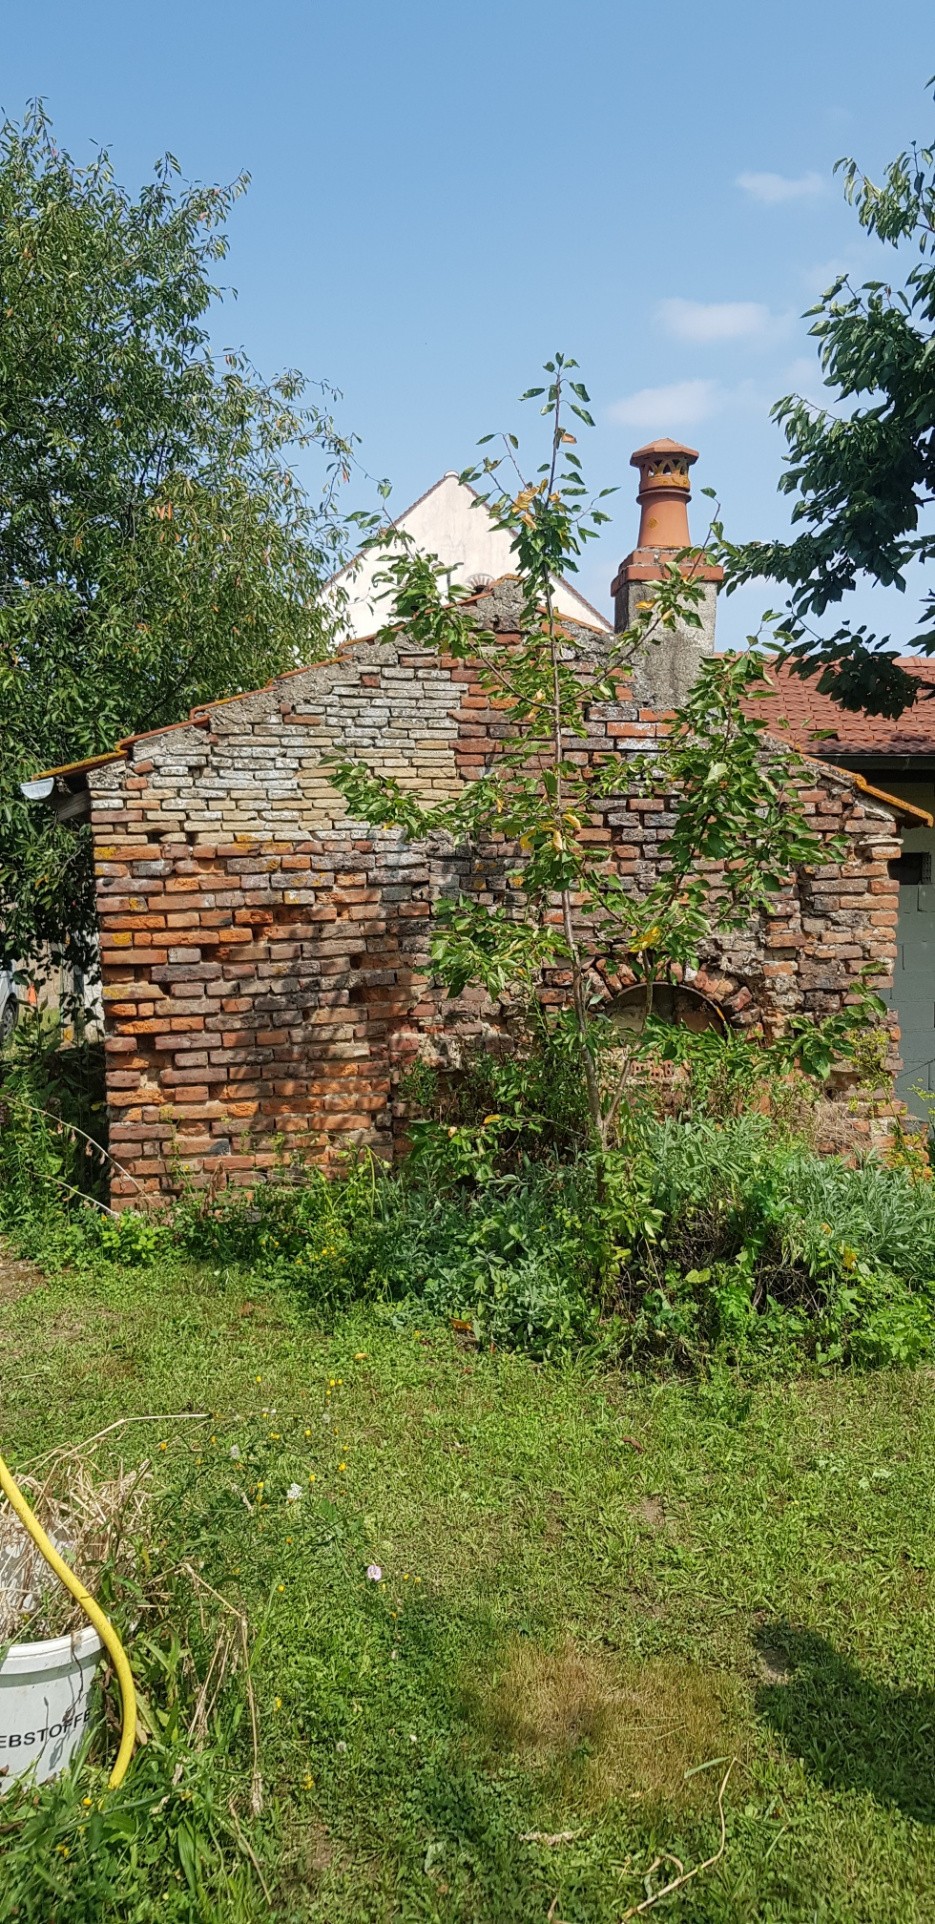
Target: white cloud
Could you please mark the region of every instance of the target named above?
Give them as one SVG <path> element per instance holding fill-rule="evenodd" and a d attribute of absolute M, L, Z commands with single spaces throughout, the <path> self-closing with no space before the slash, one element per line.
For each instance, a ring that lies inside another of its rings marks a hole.
<path fill-rule="evenodd" d="M 770 331 L 772 320 L 769 308 L 765 304 L 752 301 L 702 302 L 672 297 L 661 302 L 659 312 L 664 328 L 676 338 L 696 343 L 711 343 L 761 337 Z"/>
<path fill-rule="evenodd" d="M 637 390 L 612 405 L 609 411 L 610 418 L 619 425 L 667 434 L 693 426 L 709 418 L 718 411 L 721 404 L 720 390 L 714 381 L 698 378 Z"/>
<path fill-rule="evenodd" d="M 797 396 L 813 407 L 835 412 L 835 398 L 823 384 L 821 368 L 817 354 L 812 357 L 802 356 L 794 359 L 787 367 L 782 378 L 783 391 Z"/>
<path fill-rule="evenodd" d="M 825 180 L 821 174 L 813 171 L 797 177 L 790 177 L 770 172 L 745 172 L 738 176 L 735 184 L 756 200 L 764 204 L 773 205 L 796 199 L 812 198 L 825 192 Z"/>
<path fill-rule="evenodd" d="M 810 297 L 816 297 L 824 293 L 841 275 L 852 273 L 853 262 L 843 256 L 833 256 L 802 270 L 801 274 L 802 282 Z"/>
<path fill-rule="evenodd" d="M 659 435 L 677 436 L 716 416 L 728 414 L 766 419 L 775 398 L 775 386 L 747 379 L 729 384 L 698 378 L 633 391 L 609 407 L 607 418 L 618 425 Z"/>
<path fill-rule="evenodd" d="M 795 358 L 789 365 L 784 376 L 791 390 L 799 392 L 822 386 L 820 365 L 817 354 L 810 357 L 804 356 Z"/>
<path fill-rule="evenodd" d="M 841 275 L 846 275 L 856 287 L 866 279 L 879 277 L 879 244 L 870 238 L 859 237 L 840 254 L 831 256 L 801 268 L 801 281 L 811 298 L 823 294 Z"/>

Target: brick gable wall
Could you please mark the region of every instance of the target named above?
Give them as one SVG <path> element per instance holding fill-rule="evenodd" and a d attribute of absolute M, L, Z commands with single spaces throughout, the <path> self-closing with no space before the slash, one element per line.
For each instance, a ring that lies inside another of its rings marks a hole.
<path fill-rule="evenodd" d="M 424 974 L 432 905 L 454 882 L 496 899 L 510 896 L 502 850 L 469 856 L 442 843 L 407 845 L 396 831 L 369 832 L 350 821 L 321 764 L 332 753 L 360 757 L 374 770 L 442 796 L 487 766 L 509 723 L 491 704 L 471 667 L 417 651 L 401 636 L 391 642 L 356 642 L 333 661 L 281 678 L 262 691 L 197 711 L 190 723 L 130 742 L 125 758 L 89 772 L 103 963 L 112 1151 L 125 1171 L 112 1185 L 117 1206 L 214 1178 L 249 1184 L 289 1152 L 325 1161 L 355 1142 L 390 1155 L 400 1131 L 397 1091 L 400 1072 L 420 1051 L 454 1062 L 464 1038 L 502 1027 L 506 1017 L 473 991 L 448 1004 Z M 848 777 L 817 772 L 806 802 L 821 833 L 848 837 L 849 859 L 796 878 L 754 927 L 707 948 L 696 985 L 720 1004 L 733 1022 L 773 1026 L 794 1012 L 829 1013 L 841 1006 L 865 964 L 887 985 L 894 955 L 898 888 L 886 872 L 899 840 L 890 811 L 861 795 Z M 633 796 L 607 806 L 603 831 L 622 873 L 649 881 L 672 818 L 664 799 Z M 650 710 L 595 703 L 583 755 L 622 753 L 651 744 L 666 723 Z M 483 603 L 482 616 L 507 630 L 513 618 L 508 592 L 499 589 Z M 583 628 L 575 636 L 583 651 L 599 651 L 601 636 Z M 556 974 L 543 993 L 560 997 L 563 979 Z M 605 976 L 610 991 L 627 980 Z"/>

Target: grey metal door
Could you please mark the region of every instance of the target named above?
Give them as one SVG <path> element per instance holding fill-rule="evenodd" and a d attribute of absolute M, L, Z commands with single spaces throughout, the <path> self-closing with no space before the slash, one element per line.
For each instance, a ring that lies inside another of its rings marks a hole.
<path fill-rule="evenodd" d="M 900 1018 L 903 1067 L 896 1087 L 912 1113 L 925 1117 L 929 1111 L 918 1091 L 935 1092 L 935 889 L 929 880 L 932 856 L 919 854 L 919 870 L 926 880 L 915 880 L 911 869 L 900 883 L 897 950 L 892 999 Z"/>

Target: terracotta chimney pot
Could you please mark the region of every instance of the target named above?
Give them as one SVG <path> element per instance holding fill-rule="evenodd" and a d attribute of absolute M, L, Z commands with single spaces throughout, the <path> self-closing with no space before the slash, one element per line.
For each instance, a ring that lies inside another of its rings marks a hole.
<path fill-rule="evenodd" d="M 641 516 L 637 548 L 683 549 L 690 546 L 687 505 L 691 497 L 690 468 L 698 458 L 698 451 L 667 438 L 662 438 L 636 450 L 630 457 L 630 464 L 639 470 L 640 482 L 637 499 L 641 507 Z"/>
<path fill-rule="evenodd" d="M 636 700 L 667 712 L 679 706 L 690 690 L 704 656 L 714 651 L 717 589 L 723 579 L 723 569 L 691 543 L 687 509 L 691 494 L 690 470 L 699 456 L 696 450 L 665 436 L 638 449 L 630 457 L 639 474 L 638 500 L 641 514 L 637 545 L 620 566 L 610 589 L 615 599 L 615 626 L 618 633 L 633 628 L 652 593 L 652 584 L 661 580 L 678 555 L 681 572 L 700 585 L 701 593 L 695 611 L 701 624 L 677 622 L 671 630 L 655 634 L 640 648 L 633 663 L 632 689 Z"/>
<path fill-rule="evenodd" d="M 634 451 L 629 462 L 639 471 L 640 483 L 637 494 L 641 515 L 636 547 L 622 563 L 610 589 L 615 598 L 630 584 L 658 580 L 677 552 L 688 551 L 682 566 L 693 578 L 720 584 L 724 571 L 691 545 L 687 508 L 691 495 L 690 469 L 698 458 L 698 451 L 665 436 Z M 618 605 L 617 628 L 628 625 L 627 612 Z"/>

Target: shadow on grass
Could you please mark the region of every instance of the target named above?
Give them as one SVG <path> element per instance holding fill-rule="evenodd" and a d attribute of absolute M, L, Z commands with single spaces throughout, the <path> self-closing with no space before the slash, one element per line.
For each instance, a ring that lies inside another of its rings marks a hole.
<path fill-rule="evenodd" d="M 870 1680 L 819 1634 L 794 1628 L 784 1622 L 775 1622 L 758 1630 L 754 1640 L 768 1678 L 756 1692 L 756 1707 L 788 1748 L 827 1788 L 866 1791 L 881 1805 L 896 1807 L 913 1819 L 935 1823 L 935 1690 L 896 1690 Z"/>

